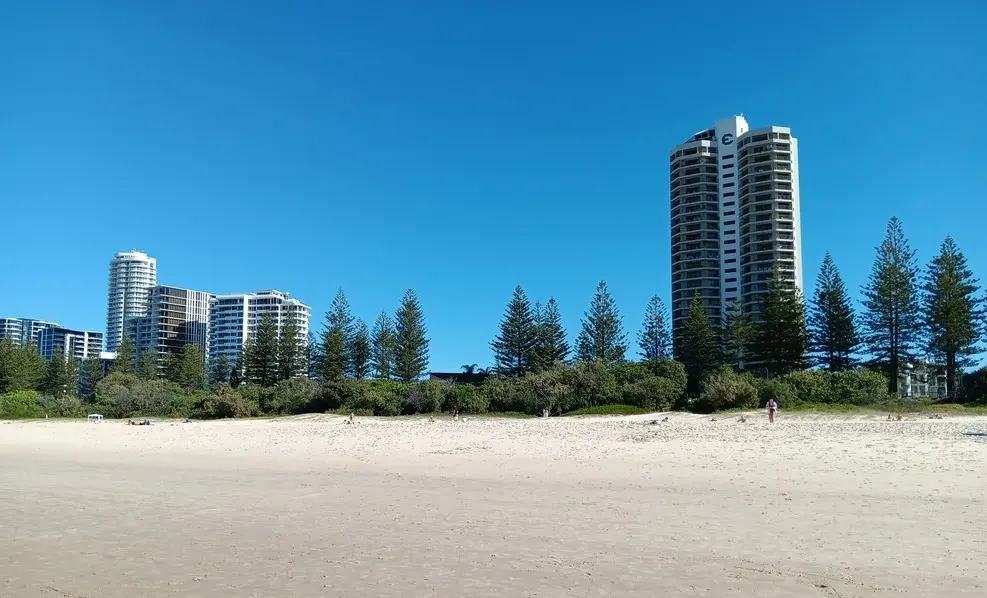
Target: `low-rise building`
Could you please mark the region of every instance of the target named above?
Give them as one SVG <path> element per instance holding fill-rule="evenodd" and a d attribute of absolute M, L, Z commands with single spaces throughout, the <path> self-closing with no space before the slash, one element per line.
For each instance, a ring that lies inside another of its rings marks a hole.
<path fill-rule="evenodd" d="M 898 388 L 900 395 L 904 398 L 946 398 L 948 394 L 947 377 L 944 371 L 939 367 L 932 364 L 920 363 L 907 363 L 902 365 L 898 378 Z"/>

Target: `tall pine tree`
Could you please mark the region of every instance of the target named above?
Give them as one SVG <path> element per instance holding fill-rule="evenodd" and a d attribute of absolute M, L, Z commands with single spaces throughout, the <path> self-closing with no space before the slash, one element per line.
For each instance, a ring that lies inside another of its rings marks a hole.
<path fill-rule="evenodd" d="M 250 352 L 250 343 L 249 338 L 238 354 L 236 359 L 231 369 L 228 380 L 231 388 L 236 388 L 243 384 L 245 380 L 246 360 L 247 356 Z"/>
<path fill-rule="evenodd" d="M 983 322 L 982 300 L 979 296 L 979 282 L 968 267 L 966 258 L 951 237 L 947 236 L 941 246 L 939 254 L 929 262 L 923 283 L 924 297 L 924 320 L 929 333 L 928 348 L 932 354 L 945 361 L 948 396 L 954 397 L 958 380 L 958 368 L 965 365 L 966 359 L 980 351 L 978 344 L 982 338 Z"/>
<path fill-rule="evenodd" d="M 102 368 L 98 358 L 88 358 L 82 361 L 80 369 L 80 398 L 85 401 L 94 403 L 95 399 L 96 386 L 103 376 Z"/>
<path fill-rule="evenodd" d="M 668 316 L 666 308 L 658 295 L 654 295 L 650 300 L 646 308 L 643 326 L 638 335 L 638 341 L 641 358 L 645 361 L 656 361 L 669 358 L 671 349 L 671 334 L 668 324 Z"/>
<path fill-rule="evenodd" d="M 196 344 L 185 344 L 179 357 L 173 359 L 174 366 L 172 380 L 180 386 L 187 392 L 197 391 L 205 388 L 206 382 L 205 360 L 201 349 Z"/>
<path fill-rule="evenodd" d="M 877 255 L 867 284 L 864 288 L 864 311 L 861 318 L 864 345 L 875 359 L 884 365 L 889 383 L 889 390 L 896 394 L 898 390 L 898 376 L 903 364 L 914 358 L 920 345 L 922 321 L 917 281 L 918 271 L 914 252 L 905 238 L 901 222 L 895 217 L 889 221 L 885 239 L 877 249 Z"/>
<path fill-rule="evenodd" d="M 538 341 L 538 330 L 530 303 L 522 287 L 518 285 L 515 289 L 501 322 L 498 335 L 491 344 L 498 370 L 507 375 L 520 376 L 531 369 L 531 363 Z"/>
<path fill-rule="evenodd" d="M 755 325 L 755 332 L 751 350 L 751 359 L 770 377 L 777 376 L 804 369 L 807 341 L 804 303 L 800 292 L 781 279 L 776 271 L 762 300 L 761 320 Z"/>
<path fill-rule="evenodd" d="M 395 331 L 393 319 L 386 312 L 382 312 L 377 318 L 371 336 L 371 367 L 375 378 L 382 379 L 391 379 L 394 374 Z"/>
<path fill-rule="evenodd" d="M 62 346 L 57 346 L 54 351 L 54 355 L 46 362 L 44 378 L 40 390 L 45 394 L 55 397 L 59 397 L 76 394 L 77 381 L 65 357 Z"/>
<path fill-rule="evenodd" d="M 404 382 L 411 382 L 422 376 L 427 371 L 429 355 L 429 345 L 423 312 L 417 297 L 413 290 L 409 289 L 404 296 L 395 315 L 395 350 L 394 373 L 397 379 Z"/>
<path fill-rule="evenodd" d="M 714 329 L 703 306 L 700 294 L 697 292 L 689 304 L 689 312 L 686 322 L 682 325 L 677 359 L 685 366 L 687 377 L 687 392 L 692 396 L 698 396 L 703 380 L 721 364 L 722 360 L 721 352 Z"/>
<path fill-rule="evenodd" d="M 221 354 L 212 362 L 209 373 L 208 382 L 210 390 L 216 390 L 222 385 L 230 383 L 230 379 L 233 368 L 233 366 L 226 354 Z"/>
<path fill-rule="evenodd" d="M 0 339 L 0 394 L 24 390 L 36 390 L 45 376 L 45 361 L 34 346 L 16 346 L 9 336 L 5 336 Z"/>
<path fill-rule="evenodd" d="M 732 366 L 739 371 L 747 369 L 751 345 L 753 344 L 755 331 L 748 314 L 744 311 L 742 301 L 734 300 L 729 304 L 721 329 L 723 356 L 724 362 Z"/>
<path fill-rule="evenodd" d="M 827 252 L 818 276 L 815 292 L 810 306 L 808 319 L 809 341 L 809 350 L 814 364 L 821 365 L 831 372 L 849 371 L 854 365 L 854 354 L 859 344 L 852 305 L 843 280 L 831 255 Z"/>
<path fill-rule="evenodd" d="M 116 350 L 114 362 L 111 368 L 111 373 L 126 373 L 130 374 L 135 373 L 136 369 L 135 348 L 133 341 L 129 335 L 124 335 Z"/>
<path fill-rule="evenodd" d="M 615 302 L 609 291 L 605 281 L 601 281 L 597 287 L 589 309 L 585 314 L 577 341 L 577 358 L 581 361 L 592 361 L 601 360 L 606 363 L 618 362 L 623 360 L 627 349 L 626 336 L 623 330 L 621 318 Z"/>
<path fill-rule="evenodd" d="M 278 373 L 276 378 L 280 381 L 287 380 L 303 374 L 306 370 L 305 357 L 305 349 L 303 341 L 300 337 L 301 331 L 297 323 L 289 314 L 284 320 L 281 327 L 278 343 Z"/>
<path fill-rule="evenodd" d="M 321 354 L 319 344 L 313 331 L 310 329 L 307 336 L 304 348 L 305 360 L 306 376 L 312 379 L 317 378 L 317 368 L 321 358 Z"/>
<path fill-rule="evenodd" d="M 370 334 L 366 324 L 363 320 L 358 320 L 355 330 L 350 349 L 352 373 L 353 377 L 359 380 L 366 378 L 370 372 L 371 355 L 372 351 L 371 345 Z"/>
<path fill-rule="evenodd" d="M 264 387 L 272 387 L 278 382 L 278 328 L 273 314 L 267 313 L 262 315 L 256 328 L 256 332 L 245 350 L 245 378 L 249 383 Z"/>
<path fill-rule="evenodd" d="M 322 337 L 320 364 L 318 370 L 319 377 L 325 380 L 337 380 L 352 372 L 352 361 L 350 351 L 354 329 L 354 319 L 351 313 L 349 302 L 341 288 L 335 296 L 329 310 L 326 315 L 326 322 Z"/>
<path fill-rule="evenodd" d="M 532 352 L 532 368 L 539 371 L 550 368 L 561 363 L 565 363 L 569 356 L 570 351 L 557 302 L 553 296 L 543 307 L 537 303 L 534 313 L 537 336 L 536 346 Z"/>
<path fill-rule="evenodd" d="M 147 381 L 157 379 L 159 375 L 158 359 L 154 351 L 145 349 L 137 359 L 136 374 L 140 379 Z"/>

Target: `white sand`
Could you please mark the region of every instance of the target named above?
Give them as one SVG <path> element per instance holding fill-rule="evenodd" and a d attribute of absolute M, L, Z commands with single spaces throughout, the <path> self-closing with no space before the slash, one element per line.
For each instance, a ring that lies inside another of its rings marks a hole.
<path fill-rule="evenodd" d="M 789 417 L 783 411 L 780 423 L 769 427 L 761 412 L 749 423 L 678 414 L 656 427 L 642 423 L 654 417 L 529 420 L 361 419 L 353 426 L 326 415 L 275 420 L 163 423 L 150 427 L 74 422 L 3 423 L 0 427 L 0 597 L 333 597 L 596 596 L 823 597 L 882 596 L 947 597 L 987 595 L 987 441 L 961 435 L 967 429 L 987 429 L 985 417 L 886 422 L 876 418 Z"/>

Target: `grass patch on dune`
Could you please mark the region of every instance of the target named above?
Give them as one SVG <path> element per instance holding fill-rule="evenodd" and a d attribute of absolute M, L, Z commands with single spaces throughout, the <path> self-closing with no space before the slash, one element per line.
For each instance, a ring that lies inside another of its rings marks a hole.
<path fill-rule="evenodd" d="M 579 409 L 566 413 L 565 416 L 605 415 L 636 415 L 649 413 L 649 410 L 639 407 L 623 404 L 609 404 Z"/>
<path fill-rule="evenodd" d="M 797 403 L 797 404 L 781 408 L 782 411 L 795 412 L 835 413 L 833 414 L 853 413 L 861 411 L 860 407 L 849 404 L 835 404 L 813 403 Z"/>
<path fill-rule="evenodd" d="M 978 416 L 987 415 L 987 406 L 973 406 L 951 403 L 942 403 L 928 399 L 894 399 L 866 405 L 815 403 L 810 402 L 781 405 L 781 412 L 798 413 L 843 414 L 873 414 L 877 413 L 886 414 L 927 413 L 932 414 Z M 733 409 L 721 412 L 723 414 L 737 413 L 748 411 L 764 410 L 760 409 Z"/>

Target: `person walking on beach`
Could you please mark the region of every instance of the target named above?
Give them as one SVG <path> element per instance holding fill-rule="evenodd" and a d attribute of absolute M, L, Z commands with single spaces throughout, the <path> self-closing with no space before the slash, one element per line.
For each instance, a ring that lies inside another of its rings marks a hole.
<path fill-rule="evenodd" d="M 777 403 L 772 395 L 768 401 L 766 406 L 768 411 L 769 417 L 769 423 L 774 423 L 775 413 L 778 408 Z"/>

